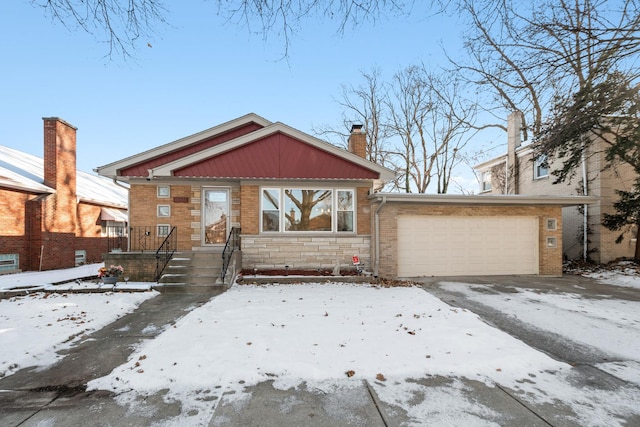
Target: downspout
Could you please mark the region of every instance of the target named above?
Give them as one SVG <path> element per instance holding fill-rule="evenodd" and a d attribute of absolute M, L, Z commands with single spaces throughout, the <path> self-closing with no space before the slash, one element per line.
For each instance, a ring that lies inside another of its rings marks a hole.
<path fill-rule="evenodd" d="M 375 262 L 374 277 L 378 278 L 379 274 L 380 250 L 380 232 L 379 213 L 384 205 L 386 204 L 386 196 L 383 196 L 381 204 L 377 208 L 374 214 L 375 225 L 374 227 L 376 247 Z"/>
<path fill-rule="evenodd" d="M 587 262 L 588 252 L 588 245 L 587 241 L 588 237 L 588 206 L 585 202 L 584 206 L 583 217 L 583 260 Z M 586 196 L 588 195 L 587 175 L 586 163 L 585 148 L 584 140 L 582 140 L 581 153 L 582 178 L 583 180 L 583 195 Z"/>

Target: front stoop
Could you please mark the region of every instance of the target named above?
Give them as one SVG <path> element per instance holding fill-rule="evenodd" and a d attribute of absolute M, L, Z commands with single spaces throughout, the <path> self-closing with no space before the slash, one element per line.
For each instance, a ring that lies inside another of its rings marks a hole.
<path fill-rule="evenodd" d="M 176 252 L 166 267 L 161 277 L 158 282 L 157 290 L 171 291 L 174 290 L 185 290 L 187 287 L 191 292 L 200 288 L 222 287 L 220 280 L 222 265 L 222 255 L 221 251 L 183 251 Z"/>

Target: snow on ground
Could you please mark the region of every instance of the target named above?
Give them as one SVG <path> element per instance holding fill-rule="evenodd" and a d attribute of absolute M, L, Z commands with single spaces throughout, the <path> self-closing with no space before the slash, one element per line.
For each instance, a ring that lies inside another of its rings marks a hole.
<path fill-rule="evenodd" d="M 0 378 L 9 375 L 24 367 L 36 366 L 42 368 L 55 363 L 59 358 L 56 352 L 70 347 L 84 336 L 105 326 L 133 311 L 145 300 L 157 295 L 157 292 L 116 293 L 112 292 L 77 294 L 63 292 L 76 289 L 150 290 L 149 283 L 126 283 L 119 286 L 106 286 L 91 282 L 73 282 L 79 278 L 97 276 L 98 269 L 105 265 L 101 263 L 81 266 L 76 268 L 0 275 L 0 290 L 18 289 L 29 290 L 30 294 L 0 300 Z M 45 289 L 58 291 L 54 293 L 37 292 Z M 72 282 L 53 286 L 52 284 L 65 281 Z"/>
<path fill-rule="evenodd" d="M 25 272 L 13 274 L 6 274 L 0 275 L 0 290 L 24 288 L 42 288 L 47 285 L 65 281 L 73 281 L 74 279 L 94 276 L 97 278 L 99 268 L 104 266 L 104 263 L 88 264 L 74 268 L 42 271 L 36 272 Z"/>
<path fill-rule="evenodd" d="M 133 311 L 143 301 L 156 295 L 156 292 L 71 294 L 63 293 L 46 293 L 38 292 L 23 296 L 0 300 L 0 378 L 12 374 L 19 369 L 32 366 L 44 367 L 54 363 L 60 358 L 55 352 L 68 348 L 88 334 L 111 323 L 120 317 Z"/>
<path fill-rule="evenodd" d="M 299 285 L 236 286 L 180 319 L 174 326 L 151 341 L 143 343 L 127 363 L 113 370 L 111 374 L 88 383 L 90 389 L 104 389 L 119 393 L 121 403 L 134 406 L 145 396 L 168 390 L 165 399 L 182 402 L 182 415 L 174 419 L 175 425 L 198 422 L 207 423 L 224 392 L 226 401 L 247 399 L 245 387 L 273 379 L 275 388 L 288 389 L 306 383 L 307 388 L 329 391 L 369 381 L 382 401 L 402 407 L 411 417 L 451 423 L 451 417 L 471 425 L 486 424 L 500 415 L 473 399 L 473 391 L 461 378 L 475 380 L 492 387 L 497 384 L 517 391 L 528 401 L 538 404 L 566 402 L 576 414 L 576 423 L 582 425 L 620 425 L 619 415 L 637 414 L 640 403 L 637 388 L 624 388 L 613 393 L 571 385 L 572 367 L 549 357 L 485 323 L 474 314 L 448 305 L 419 288 L 383 288 L 367 285 L 343 284 L 305 284 Z M 426 387 L 415 380 L 435 375 L 447 376 L 452 382 L 441 387 Z M 583 301 L 572 301 L 578 307 Z"/>
<path fill-rule="evenodd" d="M 606 265 L 579 265 L 575 267 L 568 268 L 570 272 L 594 279 L 604 284 L 625 287 L 640 288 L 640 267 L 634 261 L 621 261 Z"/>
<path fill-rule="evenodd" d="M 558 334 L 572 341 L 596 348 L 604 353 L 612 355 L 612 359 L 629 359 L 640 361 L 640 302 L 617 300 L 604 297 L 602 299 L 584 298 L 577 294 L 568 294 L 544 293 L 529 289 L 520 289 L 516 292 L 507 294 L 491 292 L 489 286 L 442 282 L 439 286 L 447 290 L 460 293 L 473 300 L 496 309 L 535 327 Z"/>

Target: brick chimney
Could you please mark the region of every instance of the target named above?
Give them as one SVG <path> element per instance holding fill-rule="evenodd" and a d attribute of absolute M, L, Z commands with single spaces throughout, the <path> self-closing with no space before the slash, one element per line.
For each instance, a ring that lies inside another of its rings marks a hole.
<path fill-rule="evenodd" d="M 76 199 L 76 134 L 77 128 L 56 117 L 44 117 L 44 184 L 55 190 L 55 212 L 58 231 L 65 229 L 75 231 Z"/>
<path fill-rule="evenodd" d="M 359 124 L 354 124 L 351 129 L 351 133 L 348 140 L 348 151 L 361 157 L 365 159 L 367 158 L 367 143 L 366 134 L 363 129 L 363 125 Z"/>

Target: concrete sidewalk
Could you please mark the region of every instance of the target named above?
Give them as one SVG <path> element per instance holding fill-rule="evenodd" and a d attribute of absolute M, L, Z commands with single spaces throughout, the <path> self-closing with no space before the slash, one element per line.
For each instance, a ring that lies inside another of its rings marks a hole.
<path fill-rule="evenodd" d="M 418 419 L 401 408 L 383 402 L 376 391 L 392 392 L 396 384 L 390 381 L 372 383 L 364 380 L 336 390 L 311 389 L 302 384 L 295 389 L 279 390 L 269 381 L 247 388 L 245 398 L 222 393 L 225 384 L 211 384 L 211 393 L 204 399 L 209 411 L 185 418 L 180 403 L 166 403 L 163 392 L 140 399 L 132 405 L 121 405 L 112 393 L 105 391 L 86 392 L 86 385 L 90 380 L 104 376 L 125 362 L 137 344 L 155 337 L 181 317 L 222 292 L 163 293 L 141 304 L 137 310 L 90 336 L 72 348 L 58 364 L 39 372 L 32 369 L 25 369 L 0 380 L 0 426 L 121 426 L 176 425 L 175 417 L 182 416 L 182 425 L 227 426 L 375 426 L 428 425 L 576 426 L 570 407 L 562 403 L 533 404 L 521 393 L 498 385 L 490 387 L 478 381 L 438 376 L 408 380 L 416 386 L 415 405 L 429 403 L 439 414 L 438 423 L 431 419 Z M 610 390 L 623 386 L 618 379 L 604 374 L 585 364 L 574 369 L 574 383 Z M 442 402 L 452 402 L 450 395 L 473 406 L 462 406 L 463 416 L 460 408 L 448 408 Z M 441 294 L 452 305 L 465 305 L 460 299 Z M 640 418 L 624 420 L 630 425 L 640 425 Z M 435 289 L 435 282 L 424 287 Z M 574 280 L 567 280 L 567 286 L 571 287 Z"/>

